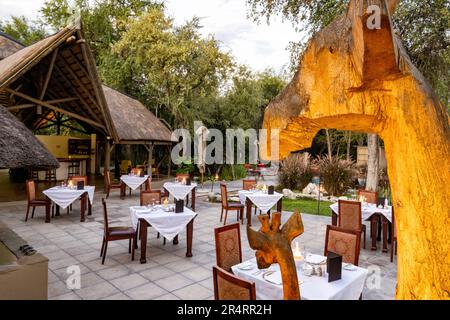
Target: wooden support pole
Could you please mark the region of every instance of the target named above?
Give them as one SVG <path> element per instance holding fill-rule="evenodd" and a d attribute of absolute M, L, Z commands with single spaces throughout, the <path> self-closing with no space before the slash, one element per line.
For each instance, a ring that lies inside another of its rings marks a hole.
<path fill-rule="evenodd" d="M 111 144 L 108 138 L 108 137 L 105 140 L 105 145 L 104 152 L 105 150 L 104 159 L 104 174 L 106 177 L 106 172 L 109 170 L 110 166 L 111 145 Z M 105 193 L 106 191 L 106 183 L 105 185 Z"/>
<path fill-rule="evenodd" d="M 153 151 L 153 143 L 149 145 L 147 149 L 148 149 L 149 153 L 148 164 L 148 174 L 151 182 L 152 180 L 152 169 Z"/>

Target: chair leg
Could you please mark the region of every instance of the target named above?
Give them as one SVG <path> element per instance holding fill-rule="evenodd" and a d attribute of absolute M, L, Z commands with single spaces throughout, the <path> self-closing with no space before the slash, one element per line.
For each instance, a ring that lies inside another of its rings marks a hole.
<path fill-rule="evenodd" d="M 224 210 L 222 206 L 221 211 L 220 222 L 222 222 L 223 214 L 223 210 Z"/>
<path fill-rule="evenodd" d="M 104 256 L 103 255 L 103 254 L 105 243 L 105 238 L 104 239 L 103 237 L 101 250 L 100 257 Z"/>
<path fill-rule="evenodd" d="M 106 239 L 105 243 L 104 252 L 103 251 L 102 265 L 103 265 L 105 260 L 107 251 L 108 242 Z"/>
<path fill-rule="evenodd" d="M 129 253 L 131 253 L 131 249 L 132 239 L 131 237 L 129 240 Z"/>
<path fill-rule="evenodd" d="M 29 212 L 30 206 L 28 203 L 27 208 L 25 220 L 25 223 L 28 219 Z"/>
<path fill-rule="evenodd" d="M 394 248 L 394 242 L 392 239 L 391 244 L 391 249 L 390 256 L 390 260 L 391 264 L 393 262 Z"/>
<path fill-rule="evenodd" d="M 226 225 L 226 222 L 228 213 L 228 209 L 225 209 L 225 213 L 224 220 L 223 224 Z"/>
<path fill-rule="evenodd" d="M 245 209 L 243 208 L 239 210 L 240 212 L 241 220 L 241 224 L 244 224 L 244 217 Z"/>
<path fill-rule="evenodd" d="M 135 249 L 137 246 L 137 239 L 136 235 L 134 236 L 133 237 L 133 241 L 132 250 L 131 255 L 132 253 L 132 261 L 134 261 L 135 253 Z M 131 242 L 131 239 L 130 240 Z"/>
<path fill-rule="evenodd" d="M 32 216 L 30 217 L 34 218 L 35 208 L 37 207 L 33 206 L 32 212 Z"/>
<path fill-rule="evenodd" d="M 363 231 L 363 238 L 364 236 L 363 241 L 363 248 L 366 249 L 366 228 L 364 228 Z"/>

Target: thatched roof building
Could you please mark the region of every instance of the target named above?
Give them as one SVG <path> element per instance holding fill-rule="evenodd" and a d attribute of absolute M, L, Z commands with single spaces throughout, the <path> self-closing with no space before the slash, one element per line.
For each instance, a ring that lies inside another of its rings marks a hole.
<path fill-rule="evenodd" d="M 0 32 L 0 60 L 1 60 L 11 55 L 25 47 L 24 45 L 15 39 L 8 35 L 2 32 Z"/>
<path fill-rule="evenodd" d="M 56 160 L 24 124 L 17 120 L 17 118 L 0 105 L 0 168 L 15 168 L 38 169 L 51 169 L 59 167 L 59 163 Z"/>
<path fill-rule="evenodd" d="M 104 85 L 103 88 L 109 112 L 112 118 L 112 124 L 120 142 L 124 144 L 129 143 L 135 143 L 139 142 L 145 144 L 152 142 L 156 144 L 171 144 L 178 141 L 171 139 L 171 131 L 150 111 L 139 101 L 131 97 Z"/>

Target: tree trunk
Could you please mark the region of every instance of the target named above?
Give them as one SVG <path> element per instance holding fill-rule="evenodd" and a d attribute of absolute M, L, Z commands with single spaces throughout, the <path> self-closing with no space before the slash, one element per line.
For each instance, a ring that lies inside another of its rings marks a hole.
<path fill-rule="evenodd" d="M 346 160 L 349 161 L 351 160 L 350 153 L 351 148 L 352 132 L 350 131 L 348 131 L 347 142 L 346 156 Z"/>
<path fill-rule="evenodd" d="M 329 129 L 325 129 L 326 135 L 327 147 L 328 153 L 328 157 L 330 161 L 332 158 L 332 148 L 331 139 L 329 131 Z"/>
<path fill-rule="evenodd" d="M 367 167 L 366 190 L 373 191 L 377 191 L 379 175 L 379 140 L 377 134 L 368 134 L 368 163 Z"/>
<path fill-rule="evenodd" d="M 306 47 L 293 80 L 268 106 L 265 113 L 264 128 L 270 130 L 279 130 L 279 157 L 284 158 L 291 152 L 309 148 L 318 131 L 325 128 L 376 133 L 384 140 L 398 237 L 397 276 L 398 281 L 396 295 L 397 299 L 450 299 L 450 200 L 450 171 L 448 167 L 450 156 L 450 119 L 447 112 L 416 67 L 412 64 L 399 38 L 394 33 L 390 15 L 398 1 L 392 0 L 387 2 L 390 10 L 386 9 L 386 0 L 372 0 L 368 3 L 378 5 L 381 9 L 381 29 L 370 30 L 367 26 L 367 1 L 350 0 L 348 10 L 323 30 L 315 34 Z M 271 154 L 270 144 L 262 146 L 264 154 Z"/>

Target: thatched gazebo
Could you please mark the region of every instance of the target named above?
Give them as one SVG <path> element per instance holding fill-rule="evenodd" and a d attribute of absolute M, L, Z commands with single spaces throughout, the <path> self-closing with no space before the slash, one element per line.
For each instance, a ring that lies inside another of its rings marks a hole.
<path fill-rule="evenodd" d="M 25 125 L 21 122 L 4 107 L 0 105 L 0 168 L 9 168 L 16 169 L 21 168 L 37 170 L 44 170 L 57 168 L 59 165 L 57 161 Z"/>
<path fill-rule="evenodd" d="M 112 127 L 118 138 L 119 144 L 143 145 L 147 150 L 149 154 L 148 161 L 148 172 L 150 173 L 152 169 L 153 150 L 155 146 L 166 146 L 169 150 L 173 143 L 178 142 L 172 139 L 172 135 L 171 130 L 139 101 L 129 96 L 107 86 L 103 85 L 103 89 L 109 113 L 112 119 Z M 169 158 L 169 166 L 171 162 Z"/>

